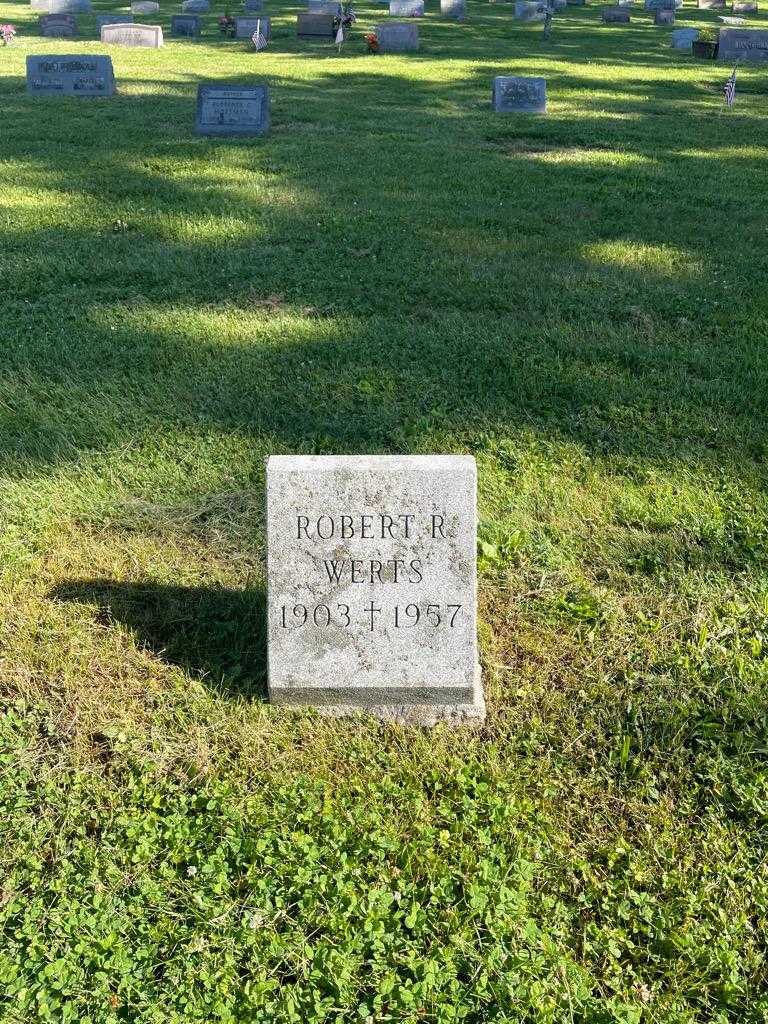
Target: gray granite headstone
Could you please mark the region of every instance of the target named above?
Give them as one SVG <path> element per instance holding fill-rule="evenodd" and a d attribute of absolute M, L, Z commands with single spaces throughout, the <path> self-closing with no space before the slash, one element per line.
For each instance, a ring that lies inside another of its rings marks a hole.
<path fill-rule="evenodd" d="M 685 50 L 690 50 L 693 42 L 698 38 L 699 33 L 698 29 L 683 28 L 675 29 L 671 34 L 671 44 L 673 48 Z"/>
<path fill-rule="evenodd" d="M 418 51 L 420 43 L 418 25 L 413 23 L 391 23 L 384 25 L 379 25 L 374 28 L 378 40 L 380 54 Z"/>
<path fill-rule="evenodd" d="M 654 16 L 654 23 L 657 25 L 671 25 L 675 24 L 675 13 L 673 10 L 661 9 L 656 9 Z"/>
<path fill-rule="evenodd" d="M 725 0 L 698 0 L 697 5 L 699 9 L 714 10 L 724 9 L 726 5 Z"/>
<path fill-rule="evenodd" d="M 610 24 L 626 24 L 630 22 L 630 9 L 625 6 L 612 6 L 602 8 L 601 17 L 603 23 Z"/>
<path fill-rule="evenodd" d="M 259 11 L 263 10 L 263 0 L 245 0 L 244 5 L 244 9 L 247 11 Z"/>
<path fill-rule="evenodd" d="M 235 35 L 237 39 L 251 39 L 257 27 L 266 40 L 269 40 L 271 35 L 271 22 L 269 17 L 261 16 L 236 16 L 235 21 L 236 28 Z"/>
<path fill-rule="evenodd" d="M 115 81 L 111 58 L 105 55 L 82 55 L 31 55 L 26 57 L 26 72 L 27 90 L 30 95 L 47 96 L 63 95 L 85 97 L 112 96 L 115 92 Z"/>
<path fill-rule="evenodd" d="M 200 14 L 210 12 L 210 5 L 209 0 L 183 0 L 181 7 L 182 13 L 187 14 Z"/>
<path fill-rule="evenodd" d="M 303 13 L 298 15 L 296 32 L 299 38 L 308 39 L 334 39 L 334 16 L 330 14 Z"/>
<path fill-rule="evenodd" d="M 131 47 L 160 48 L 164 44 L 162 27 L 137 24 L 112 24 L 103 26 L 101 30 L 101 42 L 105 44 Z"/>
<path fill-rule="evenodd" d="M 311 14 L 320 15 L 328 15 L 337 16 L 339 9 L 339 3 L 330 2 L 330 0 L 309 0 L 307 7 L 307 12 Z"/>
<path fill-rule="evenodd" d="M 554 12 L 561 12 L 567 8 L 567 0 L 552 0 L 551 6 Z"/>
<path fill-rule="evenodd" d="M 91 9 L 91 5 L 90 0 L 31 0 L 30 8 L 35 11 L 51 14 L 65 14 L 90 13 Z"/>
<path fill-rule="evenodd" d="M 274 704 L 312 707 L 331 715 L 363 711 L 408 724 L 469 723 L 482 721 L 485 711 L 478 658 L 476 612 L 476 466 L 470 456 L 275 456 L 267 461 L 267 483 L 269 696 Z"/>
<path fill-rule="evenodd" d="M 542 113 L 546 112 L 546 80 L 540 77 L 498 76 L 493 80 L 492 95 L 492 107 L 495 112 L 504 113 Z"/>
<path fill-rule="evenodd" d="M 200 16 L 189 14 L 184 14 L 180 15 L 172 15 L 171 20 L 171 36 L 176 37 L 186 37 L 190 38 L 199 37 L 201 33 L 202 20 Z"/>
<path fill-rule="evenodd" d="M 734 2 L 732 6 L 732 12 L 734 15 L 747 14 L 757 14 L 759 9 L 758 7 L 758 3 L 753 0 L 744 0 L 744 2 Z"/>
<path fill-rule="evenodd" d="M 133 15 L 127 14 L 100 14 L 96 16 L 96 31 L 100 38 L 101 29 L 104 25 L 117 24 L 132 24 L 134 21 Z"/>
<path fill-rule="evenodd" d="M 209 84 L 198 86 L 196 123 L 195 128 L 197 134 L 208 136 L 263 136 L 270 131 L 270 100 L 268 87 L 265 83 L 254 86 Z"/>
<path fill-rule="evenodd" d="M 141 14 L 141 15 L 158 13 L 160 8 L 159 3 L 154 0 L 135 0 L 131 4 L 131 12 L 134 14 Z"/>
<path fill-rule="evenodd" d="M 750 29 L 722 28 L 719 33 L 719 40 L 718 59 L 732 63 L 738 60 L 742 62 L 753 63 L 768 63 L 768 29 Z"/>
<path fill-rule="evenodd" d="M 50 14 L 39 17 L 39 26 L 41 35 L 46 37 L 63 38 L 75 38 L 78 34 L 77 22 L 74 15 L 70 14 Z"/>
<path fill-rule="evenodd" d="M 440 11 L 442 16 L 459 20 L 463 20 L 466 15 L 466 0 L 440 0 Z"/>
<path fill-rule="evenodd" d="M 537 22 L 545 20 L 547 8 L 546 2 L 538 2 L 538 0 L 516 0 L 515 5 L 515 19 L 527 22 Z"/>
<path fill-rule="evenodd" d="M 424 0 L 390 0 L 389 7 L 389 15 L 395 17 L 422 17 L 424 14 Z"/>

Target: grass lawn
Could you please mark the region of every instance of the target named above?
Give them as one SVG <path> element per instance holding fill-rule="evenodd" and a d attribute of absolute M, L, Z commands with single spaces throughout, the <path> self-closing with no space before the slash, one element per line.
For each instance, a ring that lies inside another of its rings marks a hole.
<path fill-rule="evenodd" d="M 722 113 L 721 89 L 731 68 L 670 49 L 669 33 L 635 8 L 630 26 L 602 26 L 597 5 L 557 14 L 552 37 L 513 20 L 511 6 L 470 0 L 465 25 L 439 19 L 431 0 L 418 55 L 365 57 L 361 31 L 385 19 L 384 9 L 365 5 L 345 52 L 295 40 L 296 7 L 270 3 L 274 39 L 263 55 L 217 37 L 213 10 L 200 42 L 169 39 L 170 0 L 162 2 L 163 50 L 111 49 L 119 91 L 113 100 L 28 99 L 23 82 L 26 54 L 104 52 L 86 15 L 80 41 L 40 39 L 34 13 L 22 2 L 0 4 L 20 36 L 0 55 L 0 1022 L 326 1024 L 760 1024 L 768 1021 L 768 177 L 768 68 L 739 71 L 735 112 Z M 478 459 L 481 520 L 480 641 L 490 717 L 478 733 L 406 730 L 273 708 L 265 703 L 264 458 L 271 453 L 468 452 Z M 204 140 L 192 135 L 198 81 L 247 81 L 256 76 L 272 86 L 272 134 L 264 140 Z M 500 72 L 547 77 L 549 115 L 503 117 L 490 112 L 490 79 Z M 718 23 L 687 5 L 676 27 Z"/>

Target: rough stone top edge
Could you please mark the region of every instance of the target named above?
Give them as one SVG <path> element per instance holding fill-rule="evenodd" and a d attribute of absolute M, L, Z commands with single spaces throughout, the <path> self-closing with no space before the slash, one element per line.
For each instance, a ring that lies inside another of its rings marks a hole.
<path fill-rule="evenodd" d="M 420 472 L 426 470 L 437 470 L 469 473 L 476 476 L 476 460 L 472 455 L 452 454 L 436 454 L 432 455 L 269 455 L 266 460 L 267 475 L 272 475 L 282 473 L 335 471 L 340 470 L 360 470 L 380 472 Z"/>

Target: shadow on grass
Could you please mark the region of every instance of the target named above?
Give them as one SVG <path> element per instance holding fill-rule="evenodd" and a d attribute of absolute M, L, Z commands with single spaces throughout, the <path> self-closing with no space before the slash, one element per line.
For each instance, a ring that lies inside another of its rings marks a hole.
<path fill-rule="evenodd" d="M 207 686 L 227 697 L 244 696 L 254 699 L 265 699 L 267 666 L 265 593 L 259 589 L 240 591 L 215 587 L 188 587 L 94 579 L 60 584 L 47 595 L 50 599 L 96 606 L 97 620 L 107 627 L 119 623 L 133 631 L 138 644 L 162 660 L 203 677 Z"/>

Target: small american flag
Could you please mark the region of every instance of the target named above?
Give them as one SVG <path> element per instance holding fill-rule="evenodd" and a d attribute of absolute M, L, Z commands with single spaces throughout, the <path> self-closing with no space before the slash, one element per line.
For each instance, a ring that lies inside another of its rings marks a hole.
<path fill-rule="evenodd" d="M 267 40 L 265 36 L 261 31 L 261 22 L 258 18 L 256 29 L 251 38 L 256 51 L 261 51 L 265 49 L 267 45 Z"/>
<path fill-rule="evenodd" d="M 732 109 L 735 101 L 736 91 L 736 68 L 734 67 L 733 71 L 727 80 L 723 88 L 723 92 L 725 103 L 728 109 Z"/>

